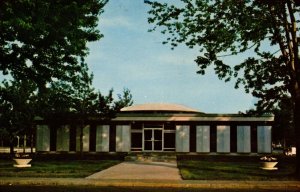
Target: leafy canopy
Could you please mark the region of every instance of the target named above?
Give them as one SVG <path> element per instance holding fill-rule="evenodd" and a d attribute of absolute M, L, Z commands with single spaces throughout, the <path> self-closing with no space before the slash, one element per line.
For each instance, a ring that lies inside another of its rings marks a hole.
<path fill-rule="evenodd" d="M 203 75 L 209 66 L 213 66 L 215 71 L 219 78 L 228 81 L 235 77 L 236 83 L 236 88 L 243 85 L 246 92 L 260 99 L 257 104 L 258 110 L 270 111 L 276 107 L 279 101 L 291 97 L 296 97 L 297 87 L 300 83 L 299 70 L 299 63 L 297 63 L 298 44 L 297 43 L 297 25 L 300 22 L 294 16 L 299 10 L 298 4 L 291 0 L 216 0 L 212 1 L 204 0 L 182 0 L 177 6 L 172 4 L 146 1 L 151 6 L 148 21 L 155 26 L 149 31 L 152 31 L 160 29 L 161 33 L 166 35 L 166 40 L 164 44 L 168 43 L 174 48 L 180 44 L 184 44 L 189 47 L 199 49 L 199 55 L 195 60 L 199 67 L 198 73 Z M 238 64 L 230 63 L 225 63 L 225 57 L 249 52 L 253 54 Z"/>
<path fill-rule="evenodd" d="M 133 104 L 132 95 L 128 89 L 124 89 L 122 94 L 118 94 L 116 100 L 114 97 L 114 92 L 112 88 L 107 95 L 103 95 L 100 91 L 96 91 L 92 85 L 93 75 L 88 73 L 87 67 L 81 74 L 77 74 L 75 83 L 71 83 L 64 81 L 60 81 L 52 82 L 46 95 L 45 96 L 46 101 L 43 108 L 46 109 L 44 112 L 48 118 L 61 119 L 70 118 L 73 120 L 77 120 L 85 122 L 92 118 L 97 118 L 99 119 L 108 120 L 115 117 L 116 113 L 120 111 L 121 108 L 132 105 Z"/>
<path fill-rule="evenodd" d="M 0 85 L 0 130 L 1 130 L 12 136 L 19 134 L 23 134 L 27 132 L 31 129 L 37 109 L 37 96 L 36 91 L 35 93 L 36 88 L 32 82 L 28 81 L 3 81 Z"/>
<path fill-rule="evenodd" d="M 47 83 L 57 79 L 71 81 L 77 72 L 81 71 L 84 58 L 88 53 L 87 42 L 99 40 L 102 36 L 97 28 L 98 15 L 103 12 L 103 8 L 108 0 L 74 0 L 70 1 L 60 0 L 51 1 L 45 0 L 34 1 L 28 0 L 1 0 L 0 4 L 0 69 L 4 75 L 10 75 L 16 79 L 31 79 L 42 89 Z"/>

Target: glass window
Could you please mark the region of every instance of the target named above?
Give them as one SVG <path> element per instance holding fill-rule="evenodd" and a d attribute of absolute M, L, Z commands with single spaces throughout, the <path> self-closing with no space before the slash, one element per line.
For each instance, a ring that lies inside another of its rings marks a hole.
<path fill-rule="evenodd" d="M 131 133 L 132 138 L 131 145 L 132 148 L 142 148 L 142 133 Z"/>
<path fill-rule="evenodd" d="M 164 133 L 164 148 L 175 148 L 175 133 Z"/>

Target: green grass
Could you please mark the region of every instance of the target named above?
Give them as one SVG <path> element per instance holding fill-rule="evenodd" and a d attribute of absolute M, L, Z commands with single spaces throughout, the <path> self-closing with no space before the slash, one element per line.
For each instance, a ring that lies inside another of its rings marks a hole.
<path fill-rule="evenodd" d="M 200 156 L 196 159 L 190 158 L 192 156 L 187 156 L 187 158 L 179 158 L 178 165 L 182 178 L 190 180 L 297 180 L 293 175 L 295 168 L 295 158 L 279 158 L 278 170 L 274 171 L 268 171 L 260 169 L 259 161 L 259 157 L 234 157 L 224 156 L 226 157 L 218 156 Z M 13 167 L 13 160 L 0 160 L 0 177 L 62 177 L 83 178 L 97 172 L 122 162 L 118 160 L 43 160 L 45 161 L 37 160 L 32 160 L 32 167 L 28 168 L 17 168 Z"/>
<path fill-rule="evenodd" d="M 0 177 L 59 177 L 82 178 L 117 164 L 121 162 L 117 160 L 70 160 L 56 161 L 58 160 L 37 161 L 33 160 L 31 164 L 33 166 L 29 168 L 17 168 L 13 167 L 13 160 L 0 160 Z"/>
<path fill-rule="evenodd" d="M 222 159 L 215 160 L 212 158 L 201 160 L 182 160 L 178 161 L 178 166 L 183 179 L 194 180 L 296 180 L 296 178 L 292 175 L 295 170 L 295 162 L 280 160 L 278 166 L 278 170 L 269 171 L 260 169 L 259 161 L 254 161 L 250 159 L 247 161 L 229 161 L 231 160 L 222 161 Z"/>

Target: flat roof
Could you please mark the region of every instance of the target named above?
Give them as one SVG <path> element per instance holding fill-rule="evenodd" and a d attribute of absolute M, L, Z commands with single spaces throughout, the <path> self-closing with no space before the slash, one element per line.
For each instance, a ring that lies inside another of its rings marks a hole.
<path fill-rule="evenodd" d="M 266 121 L 270 122 L 275 120 L 273 115 L 253 116 L 237 114 L 217 114 L 185 113 L 142 113 L 144 112 L 136 113 L 122 113 L 122 112 L 118 114 L 116 118 L 112 119 L 114 121 L 247 121 L 249 122 Z"/>

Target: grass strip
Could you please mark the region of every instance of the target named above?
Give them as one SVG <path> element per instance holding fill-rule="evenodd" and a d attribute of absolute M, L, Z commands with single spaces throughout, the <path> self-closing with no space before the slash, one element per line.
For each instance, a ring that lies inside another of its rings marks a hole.
<path fill-rule="evenodd" d="M 0 160 L 0 177 L 43 177 L 49 178 L 53 177 L 76 178 L 82 178 L 90 175 L 97 172 L 108 168 L 121 162 L 117 160 L 67 160 L 59 161 L 55 160 L 43 161 L 37 161 L 33 160 L 31 164 L 33 167 L 25 168 L 17 168 L 13 167 L 13 160 Z"/>
<path fill-rule="evenodd" d="M 190 180 L 250 180 L 254 181 L 267 180 L 297 180 L 293 174 L 295 170 L 295 163 L 287 162 L 279 162 L 278 166 L 278 170 L 261 170 L 259 162 L 250 162 L 241 161 L 243 162 L 235 161 L 232 162 L 228 161 L 214 161 L 211 159 L 205 160 L 182 160 L 178 161 L 178 168 L 180 169 L 180 173 L 183 179 Z"/>

